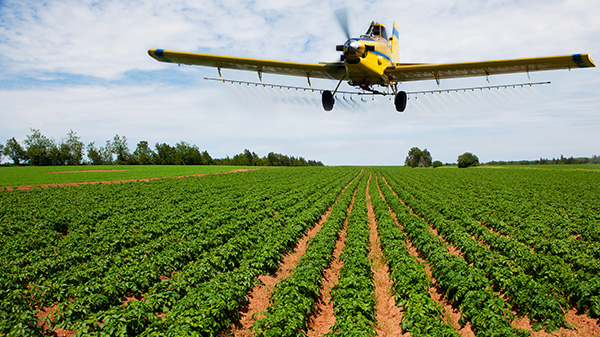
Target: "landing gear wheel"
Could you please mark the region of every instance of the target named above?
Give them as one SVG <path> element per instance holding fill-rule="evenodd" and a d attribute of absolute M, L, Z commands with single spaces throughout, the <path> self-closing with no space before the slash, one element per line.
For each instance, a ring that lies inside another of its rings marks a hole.
<path fill-rule="evenodd" d="M 323 91 L 322 96 L 322 104 L 325 111 L 331 111 L 333 108 L 335 100 L 331 91 L 325 90 L 327 91 Z"/>
<path fill-rule="evenodd" d="M 402 91 L 401 91 L 399 92 L 398 92 L 395 98 L 395 106 L 397 111 L 400 112 L 404 112 L 405 108 L 406 110 L 407 100 L 407 96 L 406 92 Z"/>

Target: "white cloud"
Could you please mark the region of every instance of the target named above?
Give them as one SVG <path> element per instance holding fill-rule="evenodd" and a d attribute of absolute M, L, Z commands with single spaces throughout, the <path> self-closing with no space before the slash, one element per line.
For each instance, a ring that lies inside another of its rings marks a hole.
<path fill-rule="evenodd" d="M 499 0 L 481 2 L 426 0 L 418 2 L 312 1 L 184 1 L 89 1 L 59 0 L 46 3 L 34 1 L 6 1 L 0 5 L 0 69 L 0 101 L 4 102 L 1 112 L 0 143 L 13 136 L 23 139 L 31 126 L 59 140 L 72 128 L 87 142 L 103 143 L 117 133 L 128 137 L 132 150 L 139 140 L 174 143 L 183 140 L 193 143 L 217 157 L 236 154 L 247 148 L 264 156 L 269 150 L 319 160 L 329 164 L 402 164 L 410 146 L 427 147 L 436 158 L 449 163 L 464 151 L 473 151 L 483 160 L 533 159 L 543 156 L 598 154 L 600 119 L 600 82 L 596 69 L 531 74 L 533 80 L 552 80 L 553 86 L 506 91 L 425 96 L 409 102 L 408 111 L 398 115 L 389 99 L 377 98 L 375 102 L 346 101 L 340 96 L 332 113 L 323 113 L 318 94 L 226 85 L 201 80 L 206 76 L 218 76 L 214 69 L 158 63 L 146 54 L 148 47 L 306 62 L 332 61 L 340 58 L 334 47 L 345 39 L 332 14 L 343 5 L 348 6 L 352 35 L 362 34 L 372 19 L 390 25 L 395 20 L 400 28 L 402 61 L 443 62 L 536 56 L 585 52 L 600 55 L 597 36 L 600 31 L 600 3 L 594 0 L 509 1 Z M 306 79 L 265 75 L 265 81 L 306 86 Z M 442 82 L 442 88 L 487 84 L 484 79 Z M 224 77 L 256 81 L 255 73 L 223 71 Z M 491 77 L 492 84 L 527 81 L 526 75 L 511 77 Z M 435 82 L 405 84 L 406 90 L 437 89 Z M 313 87 L 333 88 L 336 82 L 314 80 Z"/>

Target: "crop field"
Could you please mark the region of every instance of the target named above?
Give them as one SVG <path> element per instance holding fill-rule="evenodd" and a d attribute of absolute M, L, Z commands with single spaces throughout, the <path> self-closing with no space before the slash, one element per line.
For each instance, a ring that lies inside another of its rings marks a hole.
<path fill-rule="evenodd" d="M 50 166 L 0 167 L 0 188 L 12 189 L 17 188 L 24 188 L 32 186 L 50 186 L 70 184 L 143 180 L 165 178 L 233 171 L 251 167 L 229 166 L 171 165 L 98 165 L 86 166 Z"/>
<path fill-rule="evenodd" d="M 0 190 L 0 315 L 1 336 L 323 336 L 600 336 L 600 171 L 597 166 L 524 167 L 411 169 L 402 167 L 314 167 L 266 169 L 183 178 L 20 190 Z"/>

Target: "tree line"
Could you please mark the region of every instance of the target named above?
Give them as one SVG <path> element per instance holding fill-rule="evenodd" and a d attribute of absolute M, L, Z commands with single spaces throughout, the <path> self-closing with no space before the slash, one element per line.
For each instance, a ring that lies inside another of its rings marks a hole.
<path fill-rule="evenodd" d="M 595 155 L 590 158 L 584 157 L 578 158 L 561 156 L 559 158 L 547 159 L 541 158 L 537 160 L 507 161 L 491 161 L 484 164 L 485 165 L 536 165 L 559 164 L 600 164 L 600 157 Z M 405 161 L 405 166 L 413 167 L 439 167 L 445 165 L 455 165 L 453 164 L 444 164 L 439 161 L 433 161 L 431 154 L 427 149 L 422 150 L 417 147 L 413 147 L 409 151 Z M 458 156 L 457 163 L 459 168 L 464 168 L 472 166 L 479 166 L 480 164 L 478 157 L 470 152 L 466 152 Z"/>
<path fill-rule="evenodd" d="M 98 146 L 93 142 L 85 145 L 75 131 L 70 130 L 66 138 L 59 142 L 42 134 L 39 129 L 31 129 L 31 134 L 26 137 L 22 145 L 13 137 L 7 140 L 5 145 L 0 144 L 0 161 L 6 156 L 12 160 L 14 165 L 29 165 L 38 166 L 61 165 L 80 165 L 84 164 L 99 165 L 117 164 L 122 165 L 225 165 L 248 166 L 323 166 L 322 162 L 270 152 L 267 156 L 261 157 L 247 149 L 231 158 L 212 158 L 206 150 L 202 151 L 195 145 L 182 141 L 172 146 L 165 143 L 156 143 L 153 149 L 147 141 L 140 141 L 132 153 L 129 149 L 126 137 L 116 134 L 112 140 L 107 140 L 103 146 Z"/>
<path fill-rule="evenodd" d="M 412 167 L 431 167 L 436 168 L 445 165 L 452 165 L 450 164 L 443 164 L 440 160 L 433 161 L 431 154 L 427 149 L 422 150 L 417 147 L 412 147 L 409 151 L 407 156 L 405 160 L 405 166 Z M 480 165 L 478 157 L 468 152 L 466 152 L 458 157 L 457 160 L 459 168 L 464 168 L 472 166 L 476 166 Z"/>
<path fill-rule="evenodd" d="M 537 160 L 506 161 L 492 161 L 485 164 L 492 165 L 535 165 L 558 164 L 600 164 L 600 156 L 594 155 L 590 158 L 586 157 L 581 157 L 575 158 L 572 156 L 566 157 L 562 154 L 559 158 L 555 158 L 549 159 L 545 158 L 541 158 Z"/>

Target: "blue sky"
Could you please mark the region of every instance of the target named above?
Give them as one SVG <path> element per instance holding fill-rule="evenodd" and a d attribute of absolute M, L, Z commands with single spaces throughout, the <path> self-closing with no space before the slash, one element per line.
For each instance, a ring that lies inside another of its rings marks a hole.
<path fill-rule="evenodd" d="M 5 0 L 0 2 L 0 143 L 14 136 L 22 142 L 33 127 L 60 142 L 72 128 L 87 143 L 102 145 L 116 134 L 127 137 L 132 152 L 139 140 L 174 144 L 182 140 L 199 146 L 215 157 L 233 156 L 247 148 L 262 156 L 271 151 L 318 160 L 330 165 L 401 165 L 410 147 L 427 148 L 436 160 L 455 163 L 457 156 L 467 151 L 475 153 L 482 161 L 532 159 L 565 156 L 590 156 L 600 154 L 600 82 L 599 68 L 531 73 L 532 81 L 549 81 L 553 84 L 523 89 L 427 96 L 410 100 L 406 112 L 397 114 L 390 99 L 379 98 L 347 103 L 341 97 L 331 113 L 322 111 L 319 94 L 237 86 L 202 80 L 206 77 L 218 77 L 216 69 L 159 63 L 147 55 L 148 48 L 155 48 L 313 63 L 339 59 L 334 45 L 343 43 L 346 37 L 335 21 L 335 10 L 347 6 L 352 36 L 364 33 L 373 19 L 389 26 L 396 20 L 400 29 L 400 56 L 402 62 L 451 62 L 588 53 L 600 59 L 600 2 L 594 0 L 506 1 L 426 0 L 417 2 L 399 1 L 185 1 L 101 1 L 57 0 L 49 1 Z M 264 82 L 306 86 L 306 79 L 264 74 Z M 441 88 L 487 85 L 485 78 L 442 81 Z M 490 77 L 491 84 L 528 82 L 526 74 Z M 405 91 L 436 90 L 435 81 L 403 84 Z M 223 70 L 224 78 L 257 81 L 257 74 Z M 334 89 L 336 82 L 313 80 L 313 87 Z"/>

